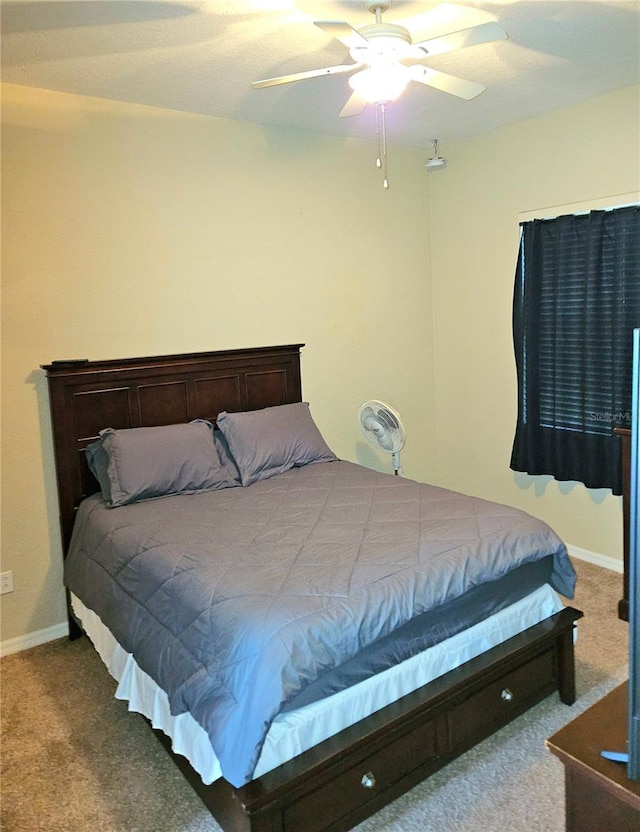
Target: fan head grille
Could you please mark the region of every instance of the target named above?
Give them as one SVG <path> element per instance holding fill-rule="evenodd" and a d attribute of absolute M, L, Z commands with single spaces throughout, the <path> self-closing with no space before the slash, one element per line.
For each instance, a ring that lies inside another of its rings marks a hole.
<path fill-rule="evenodd" d="M 358 410 L 358 419 L 363 435 L 373 446 L 385 452 L 395 454 L 401 450 L 405 442 L 405 431 L 399 414 L 388 404 L 375 400 L 366 401 Z"/>

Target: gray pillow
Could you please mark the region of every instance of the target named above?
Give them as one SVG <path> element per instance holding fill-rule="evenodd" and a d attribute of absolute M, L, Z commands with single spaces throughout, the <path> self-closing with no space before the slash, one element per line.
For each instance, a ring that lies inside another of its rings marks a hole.
<path fill-rule="evenodd" d="M 223 412 L 217 416 L 217 426 L 226 439 L 240 473 L 242 485 L 246 486 L 296 467 L 318 462 L 336 461 L 336 457 L 326 444 L 311 416 L 308 403 L 303 402 L 266 408 L 254 411 L 233 413 Z"/>
<path fill-rule="evenodd" d="M 195 420 L 191 423 L 117 430 L 108 428 L 101 431 L 99 440 L 86 448 L 88 466 L 100 484 L 103 497 L 112 507 L 171 494 L 188 493 L 232 487 L 238 484 L 221 463 L 214 441 L 212 425 L 205 420 Z"/>

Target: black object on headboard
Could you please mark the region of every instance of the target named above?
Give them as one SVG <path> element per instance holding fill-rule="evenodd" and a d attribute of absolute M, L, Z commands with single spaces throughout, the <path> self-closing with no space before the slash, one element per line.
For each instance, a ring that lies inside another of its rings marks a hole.
<path fill-rule="evenodd" d="M 300 349 L 303 344 L 103 361 L 58 361 L 42 366 L 48 378 L 63 549 L 66 556 L 76 512 L 81 500 L 100 489 L 86 462 L 85 447 L 97 438 L 100 430 L 107 427 L 118 429 L 180 423 L 200 418 L 214 422 L 221 411 L 244 411 L 301 401 Z"/>

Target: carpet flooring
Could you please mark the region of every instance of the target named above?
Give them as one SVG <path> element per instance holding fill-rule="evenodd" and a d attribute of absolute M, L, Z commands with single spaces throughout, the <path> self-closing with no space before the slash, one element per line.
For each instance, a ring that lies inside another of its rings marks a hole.
<path fill-rule="evenodd" d="M 116 686 L 85 637 L 71 643 L 64 638 L 0 660 L 2 739 L 0 750 L 2 767 L 0 829 L 11 832 L 221 832 L 219 828 L 138 715 L 128 714 L 125 704 L 112 698 Z M 357 827 L 359 832 L 564 832 L 564 768 L 545 747 L 544 740 L 628 677 L 628 625 L 617 618 L 617 602 L 621 593 L 622 576 L 578 560 L 574 562 L 580 579 L 573 605 L 584 611 L 576 646 L 577 703 L 569 708 L 552 696 Z"/>

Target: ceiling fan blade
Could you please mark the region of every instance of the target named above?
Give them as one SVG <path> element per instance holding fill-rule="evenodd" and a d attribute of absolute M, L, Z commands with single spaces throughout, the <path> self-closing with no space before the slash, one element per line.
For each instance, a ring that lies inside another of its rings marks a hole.
<path fill-rule="evenodd" d="M 449 74 L 434 70 L 423 66 L 415 65 L 410 68 L 411 72 L 411 79 L 466 100 L 471 100 L 485 91 L 486 87 L 478 83 L 458 78 Z"/>
<path fill-rule="evenodd" d="M 501 40 L 507 39 L 507 35 L 501 27 L 495 21 L 482 24 L 445 35 L 427 40 L 414 44 L 430 56 L 438 55 L 468 47 Z"/>
<path fill-rule="evenodd" d="M 319 21 L 313 21 L 315 25 L 344 44 L 350 49 L 356 46 L 362 46 L 368 43 L 367 39 L 362 35 L 358 31 L 345 21 L 329 20 L 321 20 Z"/>
<path fill-rule="evenodd" d="M 356 63 L 345 65 L 339 65 L 281 76 L 252 82 L 252 88 L 259 89 L 294 82 L 324 75 L 330 75 L 348 72 L 360 66 L 362 64 Z"/>
<path fill-rule="evenodd" d="M 358 115 L 363 112 L 368 103 L 367 100 L 354 91 L 349 98 L 340 112 L 339 117 L 343 118 Z"/>

